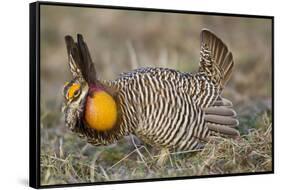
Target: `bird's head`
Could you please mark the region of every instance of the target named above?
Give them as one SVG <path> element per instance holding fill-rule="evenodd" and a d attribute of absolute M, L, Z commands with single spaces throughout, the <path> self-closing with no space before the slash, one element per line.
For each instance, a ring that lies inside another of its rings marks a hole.
<path fill-rule="evenodd" d="M 78 34 L 77 37 L 77 42 L 75 42 L 71 36 L 66 36 L 65 38 L 69 61 L 70 70 L 73 76 L 73 79 L 65 84 L 63 89 L 64 101 L 63 110 L 65 114 L 65 121 L 67 126 L 74 131 L 79 131 L 79 129 L 83 128 L 90 131 L 99 132 L 105 132 L 114 128 L 117 124 L 117 118 L 118 114 L 117 109 L 117 104 L 114 96 L 114 92 L 97 80 L 96 71 L 87 46 L 83 39 L 82 35 Z"/>

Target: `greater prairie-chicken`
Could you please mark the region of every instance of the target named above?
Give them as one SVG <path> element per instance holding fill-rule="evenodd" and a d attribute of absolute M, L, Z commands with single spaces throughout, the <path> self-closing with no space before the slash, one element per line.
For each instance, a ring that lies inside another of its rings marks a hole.
<path fill-rule="evenodd" d="M 198 148 L 212 136 L 219 134 L 225 136 L 236 137 L 240 135 L 236 129 L 238 122 L 235 111 L 233 110 L 231 101 L 222 98 L 221 94 L 233 70 L 233 59 L 232 54 L 224 43 L 214 34 L 208 30 L 201 30 L 201 45 L 199 67 L 198 73 L 186 73 L 167 68 L 141 68 L 122 74 L 115 80 L 107 81 L 98 79 L 96 71 L 87 46 L 81 34 L 77 34 L 77 42 L 70 36 L 65 37 L 69 61 L 70 70 L 73 76 L 72 80 L 64 86 L 64 94 L 65 98 L 64 109 L 66 126 L 93 145 L 107 145 L 116 142 L 125 136 L 133 134 L 148 144 L 162 149 L 185 150 L 192 150 Z"/>

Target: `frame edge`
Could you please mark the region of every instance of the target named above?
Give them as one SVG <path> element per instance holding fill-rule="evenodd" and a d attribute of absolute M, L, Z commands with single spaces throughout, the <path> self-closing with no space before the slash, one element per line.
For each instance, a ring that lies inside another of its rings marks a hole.
<path fill-rule="evenodd" d="M 38 119 L 39 103 L 38 97 L 39 93 L 38 76 L 39 69 L 38 44 L 39 15 L 39 2 L 34 2 L 29 4 L 29 73 L 29 131 L 29 186 L 35 188 L 40 188 L 40 157 L 38 157 L 39 153 L 40 143 L 40 132 L 38 126 L 39 117 Z"/>
<path fill-rule="evenodd" d="M 29 128 L 30 141 L 29 146 L 30 150 L 29 167 L 29 186 L 37 189 L 40 188 L 59 188 L 84 186 L 103 185 L 130 183 L 155 182 L 161 181 L 193 179 L 223 177 L 228 177 L 267 174 L 275 174 L 274 159 L 274 119 L 274 16 L 270 15 L 252 15 L 233 13 L 209 12 L 164 9 L 152 8 L 132 7 L 108 5 L 75 3 L 40 1 L 29 3 L 29 25 L 30 61 L 30 92 L 29 99 L 30 103 L 29 114 Z M 221 175 L 211 175 L 196 177 L 198 176 L 186 177 L 166 178 L 144 179 L 133 180 L 117 181 L 97 182 L 66 184 L 42 185 L 40 183 L 40 114 L 40 90 L 40 5 L 66 6 L 73 7 L 80 7 L 114 9 L 126 10 L 149 11 L 160 12 L 183 13 L 224 16 L 244 17 L 251 18 L 271 19 L 272 23 L 272 88 L 272 112 L 273 110 L 272 119 L 273 128 L 272 133 L 273 140 L 272 153 L 272 171 L 249 173 L 227 174 Z"/>

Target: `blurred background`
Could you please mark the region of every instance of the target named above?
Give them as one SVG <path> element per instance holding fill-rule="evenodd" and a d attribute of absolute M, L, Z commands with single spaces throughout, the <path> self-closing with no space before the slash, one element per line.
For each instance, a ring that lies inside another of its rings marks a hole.
<path fill-rule="evenodd" d="M 92 55 L 99 77 L 105 79 L 114 79 L 121 73 L 140 67 L 167 67 L 186 72 L 196 71 L 198 67 L 200 46 L 200 31 L 204 28 L 208 28 L 218 35 L 228 46 L 234 56 L 235 67 L 234 72 L 224 91 L 224 96 L 232 100 L 237 111 L 240 122 L 239 131 L 243 134 L 247 134 L 253 128 L 258 126 L 260 120 L 264 119 L 264 113 L 271 121 L 272 89 L 272 63 L 271 51 L 272 41 L 271 20 L 262 18 L 251 18 L 189 14 L 151 12 L 105 9 L 57 6 L 41 5 L 41 40 L 41 168 L 41 184 L 76 183 L 81 182 L 115 180 L 177 176 L 174 170 L 165 169 L 165 174 L 157 174 L 143 172 L 145 168 L 134 168 L 128 172 L 130 165 L 134 165 L 134 159 L 140 159 L 136 156 L 131 162 L 126 162 L 127 166 L 113 166 L 129 152 L 130 148 L 126 141 L 117 148 L 92 147 L 66 129 L 64 125 L 63 115 L 60 111 L 63 98 L 62 91 L 64 83 L 70 80 L 72 76 L 69 71 L 64 36 L 69 35 L 75 37 L 77 33 L 82 33 Z M 194 175 L 194 171 L 189 173 L 181 170 L 178 175 Z"/>

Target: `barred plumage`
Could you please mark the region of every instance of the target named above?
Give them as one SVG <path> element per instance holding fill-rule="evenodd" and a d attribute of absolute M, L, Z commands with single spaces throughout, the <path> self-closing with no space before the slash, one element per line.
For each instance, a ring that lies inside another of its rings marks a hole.
<path fill-rule="evenodd" d="M 110 81 L 101 81 L 96 79 L 94 66 L 88 66 L 93 64 L 86 45 L 83 40 L 82 36 L 78 36 L 78 43 L 74 43 L 71 37 L 66 37 L 66 41 L 69 55 L 70 66 L 74 76 L 73 83 L 78 81 L 89 93 L 81 93 L 80 97 L 67 103 L 65 107 L 66 124 L 70 129 L 84 137 L 93 145 L 107 145 L 114 142 L 127 135 L 134 134 L 144 141 L 156 147 L 162 148 L 182 150 L 189 150 L 199 148 L 203 142 L 208 140 L 210 136 L 218 133 L 229 136 L 236 136 L 240 134 L 235 128 L 238 124 L 235 111 L 231 108 L 232 104 L 228 100 L 221 98 L 221 93 L 232 71 L 233 65 L 232 53 L 228 51 L 226 46 L 221 40 L 208 30 L 203 30 L 201 36 L 200 66 L 198 73 L 186 73 L 166 68 L 142 68 L 126 73 L 121 74 L 116 80 Z M 105 91 L 113 97 L 117 105 L 118 118 L 112 129 L 103 131 L 92 126 L 84 121 L 85 99 L 92 93 L 94 95 L 89 97 L 94 99 L 96 89 Z M 76 68 L 72 67 L 76 64 Z M 90 70 L 83 70 L 86 68 Z"/>

